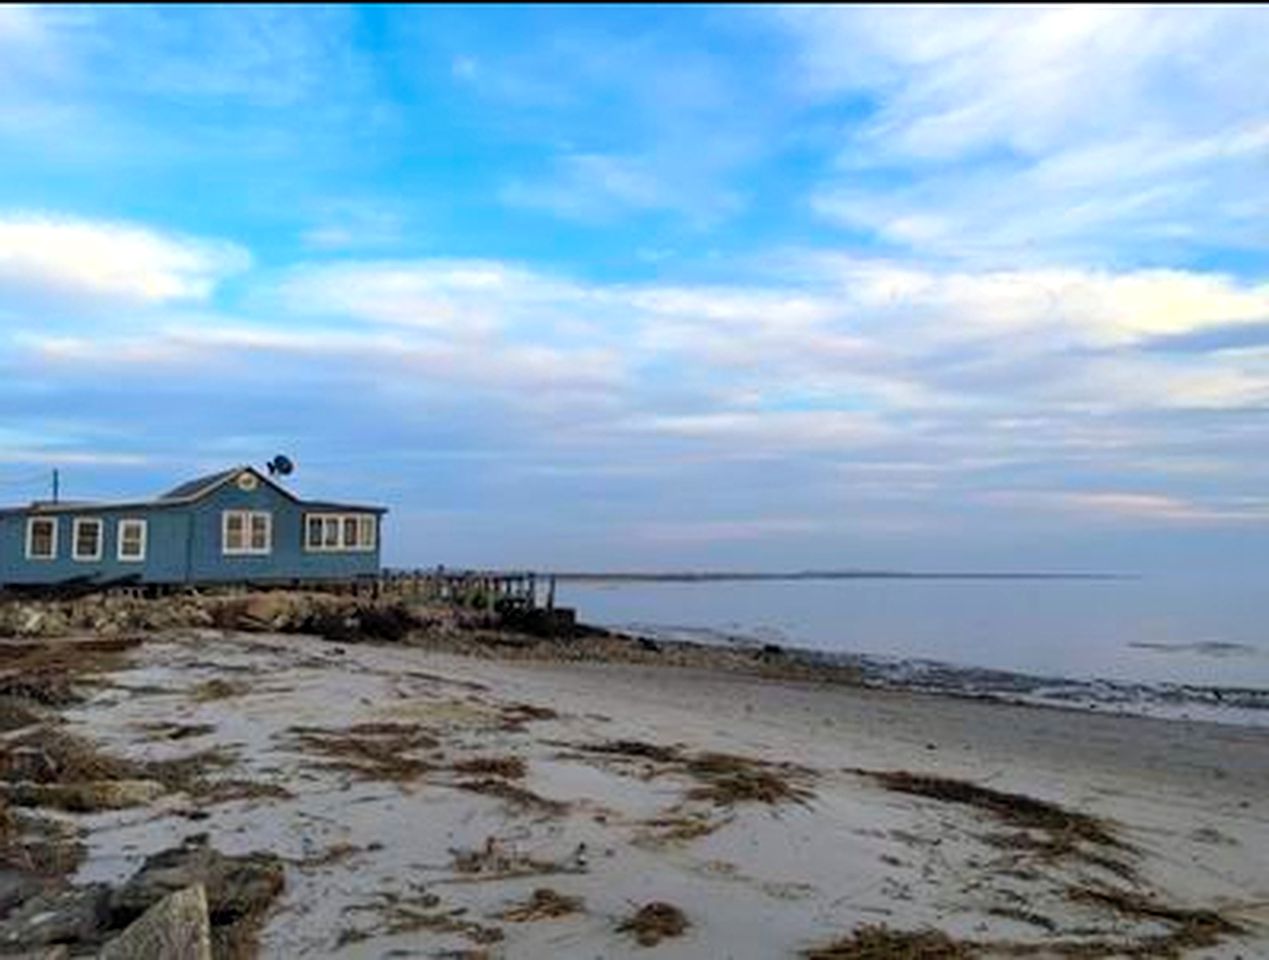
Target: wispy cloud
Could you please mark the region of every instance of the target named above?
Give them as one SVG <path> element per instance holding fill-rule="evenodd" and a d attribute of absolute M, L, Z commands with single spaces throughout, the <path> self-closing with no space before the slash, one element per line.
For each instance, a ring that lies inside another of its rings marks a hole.
<path fill-rule="evenodd" d="M 840 177 L 823 185 L 813 201 L 823 215 L 904 248 L 947 256 L 1030 262 L 1051 255 L 1078 262 L 1176 254 L 1190 244 L 1255 246 L 1267 203 L 1256 188 L 1266 152 L 1269 95 L 1245 82 L 1269 67 L 1269 54 L 1257 38 L 1268 25 L 1264 12 L 1255 8 L 1060 7 L 1038 9 L 1024 16 L 1011 9 L 865 8 L 805 9 L 783 12 L 778 17 L 798 40 L 802 80 L 817 97 L 867 96 L 877 104 L 866 122 L 843 133 Z"/>

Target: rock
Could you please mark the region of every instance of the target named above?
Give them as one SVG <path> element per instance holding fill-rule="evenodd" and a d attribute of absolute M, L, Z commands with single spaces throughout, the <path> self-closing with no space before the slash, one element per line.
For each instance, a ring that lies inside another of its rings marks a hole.
<path fill-rule="evenodd" d="M 44 885 L 38 876 L 28 871 L 6 868 L 0 870 L 0 917 L 5 917 L 16 907 L 42 890 Z"/>
<path fill-rule="evenodd" d="M 109 919 L 110 889 L 107 884 L 95 884 L 84 887 L 73 887 L 31 897 L 0 924 L 0 952 L 7 952 L 9 947 L 27 949 L 58 944 L 91 944 L 99 941 Z"/>
<path fill-rule="evenodd" d="M 287 623 L 294 612 L 295 602 L 290 594 L 269 592 L 250 595 L 238 616 L 238 625 L 240 629 L 279 629 Z"/>
<path fill-rule="evenodd" d="M 210 923 L 205 891 L 201 884 L 196 884 L 170 894 L 156 903 L 99 953 L 98 960 L 211 960 Z"/>
<path fill-rule="evenodd" d="M 10 803 L 20 806 L 43 806 L 79 813 L 121 809 L 149 804 L 165 793 L 165 787 L 156 780 L 109 780 L 72 783 L 34 783 L 30 782 L 0 783 L 0 795 Z"/>
<path fill-rule="evenodd" d="M 175 892 L 197 884 L 204 886 L 210 921 L 215 926 L 230 925 L 262 913 L 284 886 L 284 869 L 281 859 L 274 854 L 260 852 L 239 856 L 228 856 L 208 847 L 206 834 L 188 838 L 182 846 L 160 852 L 148 858 L 140 869 L 111 899 L 112 918 L 116 924 L 130 923 L 158 901 Z"/>

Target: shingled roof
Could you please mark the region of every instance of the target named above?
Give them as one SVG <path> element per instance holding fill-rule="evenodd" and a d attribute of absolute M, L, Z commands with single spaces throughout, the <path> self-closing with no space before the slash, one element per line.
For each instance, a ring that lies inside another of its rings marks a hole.
<path fill-rule="evenodd" d="M 242 471 L 244 467 L 234 467 L 187 481 L 161 495 L 158 499 L 162 501 L 196 499 L 204 492 L 208 492 L 228 480 Z"/>

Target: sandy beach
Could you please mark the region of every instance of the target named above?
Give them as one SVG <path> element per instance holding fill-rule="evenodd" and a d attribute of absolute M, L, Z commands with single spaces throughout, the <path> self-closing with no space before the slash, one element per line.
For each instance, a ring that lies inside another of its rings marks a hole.
<path fill-rule="evenodd" d="M 218 753 L 202 779 L 119 809 L 38 812 L 78 830 L 83 849 L 71 881 L 121 885 L 148 857 L 198 834 L 227 856 L 267 852 L 284 864 L 285 884 L 254 930 L 261 956 L 433 957 L 1154 956 L 1252 957 L 1269 955 L 1269 738 L 1254 729 L 1010 705 L 680 666 L 472 657 L 423 645 L 331 642 L 314 637 L 201 629 L 151 635 L 99 671 L 78 676 L 88 697 L 60 711 L 61 729 L 115 755 L 150 764 Z"/>

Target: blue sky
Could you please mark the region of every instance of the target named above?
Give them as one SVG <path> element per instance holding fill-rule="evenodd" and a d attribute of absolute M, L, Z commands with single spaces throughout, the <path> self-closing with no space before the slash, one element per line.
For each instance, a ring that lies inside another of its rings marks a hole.
<path fill-rule="evenodd" d="M 584 567 L 1237 568 L 1269 561 L 1269 84 L 1269 12 L 1255 8 L 150 8 L 0 7 L 0 500 L 41 496 L 47 471 L 59 467 L 68 496 L 117 496 L 155 492 L 193 472 L 290 453 L 300 493 L 368 499 L 391 506 L 390 562 Z"/>

